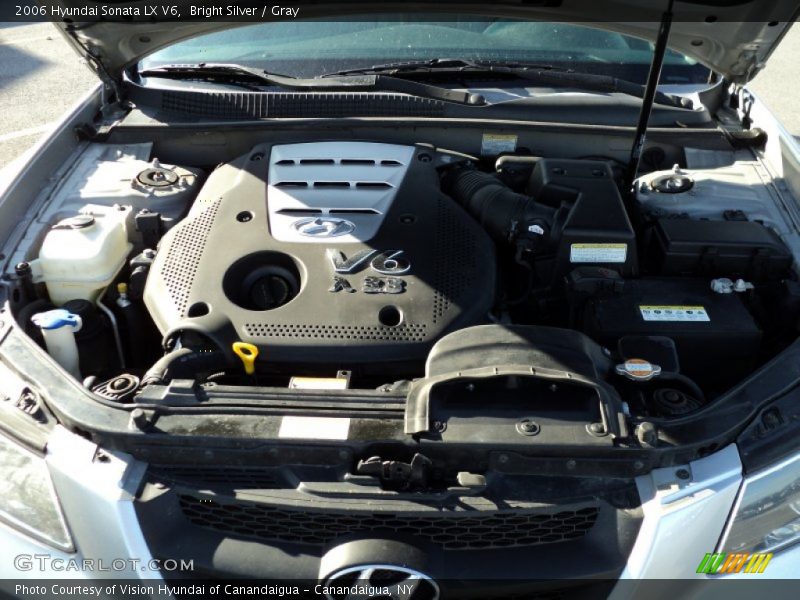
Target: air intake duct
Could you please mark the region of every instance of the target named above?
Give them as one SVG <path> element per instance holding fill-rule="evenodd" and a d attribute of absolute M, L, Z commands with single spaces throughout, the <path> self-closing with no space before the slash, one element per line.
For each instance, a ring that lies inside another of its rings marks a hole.
<path fill-rule="evenodd" d="M 460 166 L 446 175 L 445 185 L 452 197 L 485 228 L 492 238 L 501 243 L 514 244 L 522 250 L 530 252 L 539 252 L 555 246 L 558 240 L 553 227 L 557 220 L 557 209 L 538 203 L 532 197 L 515 192 L 493 175 L 479 171 L 467 166 Z"/>

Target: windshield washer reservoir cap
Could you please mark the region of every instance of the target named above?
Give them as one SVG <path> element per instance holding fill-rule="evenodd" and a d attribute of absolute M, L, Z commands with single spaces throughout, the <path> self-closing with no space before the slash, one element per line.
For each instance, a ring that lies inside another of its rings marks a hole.
<path fill-rule="evenodd" d="M 65 309 L 55 309 L 45 312 L 36 314 L 31 317 L 33 324 L 43 330 L 56 330 L 67 326 L 71 327 L 74 331 L 79 331 L 82 325 L 82 321 L 80 316 L 72 313 Z"/>

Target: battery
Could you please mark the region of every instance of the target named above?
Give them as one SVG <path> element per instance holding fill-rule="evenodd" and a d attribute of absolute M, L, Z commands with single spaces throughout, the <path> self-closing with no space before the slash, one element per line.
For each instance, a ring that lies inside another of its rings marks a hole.
<path fill-rule="evenodd" d="M 642 279 L 626 281 L 620 292 L 592 299 L 587 303 L 584 324 L 586 333 L 608 348 L 616 348 L 620 338 L 633 335 L 670 337 L 675 343 L 682 373 L 692 378 L 699 384 L 718 389 L 732 385 L 753 369 L 757 360 L 762 333 L 739 293 L 719 294 L 711 290 L 709 279 Z"/>

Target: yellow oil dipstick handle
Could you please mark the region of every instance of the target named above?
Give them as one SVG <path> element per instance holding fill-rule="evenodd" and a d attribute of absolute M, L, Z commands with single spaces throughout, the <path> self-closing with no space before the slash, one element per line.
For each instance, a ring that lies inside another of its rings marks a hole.
<path fill-rule="evenodd" d="M 235 342 L 232 346 L 232 350 L 241 359 L 246 375 L 253 375 L 255 372 L 255 362 L 259 354 L 258 347 L 252 344 L 241 342 Z"/>

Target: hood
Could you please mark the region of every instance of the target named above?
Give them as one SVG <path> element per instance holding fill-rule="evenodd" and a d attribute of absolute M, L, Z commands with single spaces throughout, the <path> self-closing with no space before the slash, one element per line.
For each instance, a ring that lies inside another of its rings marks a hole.
<path fill-rule="evenodd" d="M 258 21 L 191 20 L 187 18 L 196 0 L 175 0 L 158 4 L 159 15 L 151 15 L 154 3 L 150 1 L 88 3 L 84 0 L 58 0 L 47 3 L 63 9 L 62 16 L 70 15 L 55 22 L 78 52 L 107 80 L 121 81 L 124 69 L 152 52 L 181 40 L 203 34 L 253 23 Z M 696 60 L 735 83 L 745 83 L 753 78 L 763 66 L 800 11 L 796 0 L 675 0 L 673 10 L 673 21 L 669 47 Z M 316 0 L 312 3 L 294 3 L 300 9 L 299 18 L 336 18 L 367 13 L 378 20 L 381 13 L 401 12 L 405 14 L 430 13 L 530 19 L 578 23 L 654 41 L 668 0 L 543 0 L 531 2 L 516 0 L 496 0 L 489 5 L 485 2 L 393 2 L 367 3 L 356 1 Z M 114 19 L 103 15 L 102 6 L 129 9 L 127 17 Z M 237 2 L 238 7 L 252 6 L 260 12 L 264 6 L 253 0 Z M 168 7 L 174 7 L 182 17 L 165 16 Z M 87 4 L 97 8 L 86 15 Z"/>

